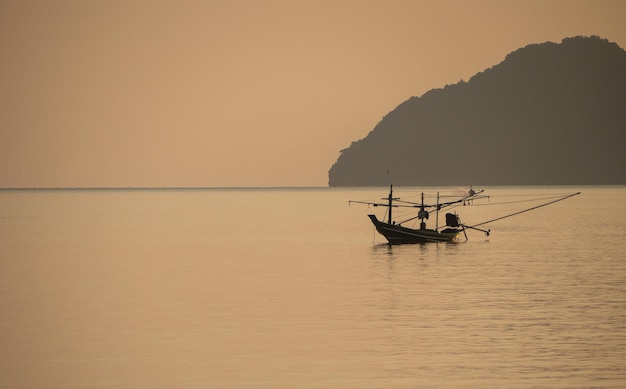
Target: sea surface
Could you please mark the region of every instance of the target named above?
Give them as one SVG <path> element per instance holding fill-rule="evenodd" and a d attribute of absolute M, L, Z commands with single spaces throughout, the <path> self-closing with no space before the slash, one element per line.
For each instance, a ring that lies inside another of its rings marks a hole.
<path fill-rule="evenodd" d="M 626 387 L 626 187 L 580 187 L 486 187 L 489 199 L 453 209 L 470 225 L 531 207 L 530 198 L 550 198 L 555 193 L 583 192 L 567 200 L 489 224 L 490 236 L 474 230 L 455 243 L 389 246 L 376 234 L 366 214 L 383 216 L 386 208 L 347 203 L 351 200 L 375 200 L 387 196 L 389 188 L 76 190 L 0 190 L 0 388 L 622 388 Z M 459 192 L 460 188 L 396 188 L 395 195 L 417 198 L 423 190 L 428 194 Z M 436 215 L 430 214 L 429 225 L 434 226 Z M 394 210 L 400 217 L 408 210 Z"/>

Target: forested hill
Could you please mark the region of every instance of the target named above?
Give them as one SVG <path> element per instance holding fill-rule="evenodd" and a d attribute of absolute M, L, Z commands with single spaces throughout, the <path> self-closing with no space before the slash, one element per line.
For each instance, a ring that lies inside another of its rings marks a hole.
<path fill-rule="evenodd" d="M 626 184 L 626 52 L 616 44 L 597 37 L 565 38 L 561 43 L 548 42 L 530 45 L 508 54 L 504 61 L 474 76 L 468 81 L 432 90 L 419 97 L 410 98 L 384 117 L 367 136 L 344 149 L 329 172 L 329 186 L 423 185 L 550 185 L 573 184 Z"/>

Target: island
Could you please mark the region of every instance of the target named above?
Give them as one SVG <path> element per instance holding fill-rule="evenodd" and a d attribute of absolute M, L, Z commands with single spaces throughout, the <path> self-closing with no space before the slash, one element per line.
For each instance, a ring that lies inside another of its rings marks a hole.
<path fill-rule="evenodd" d="M 429 91 L 418 97 L 411 97 L 386 115 L 366 136 L 340 151 L 340 155 L 329 171 L 329 186 L 381 186 L 390 184 L 408 186 L 482 185 L 567 185 L 626 184 L 626 52 L 616 44 L 596 36 L 586 37 L 564 38 L 560 43 L 549 42 L 528 45 L 507 55 L 502 62 L 473 76 L 468 80 Z"/>

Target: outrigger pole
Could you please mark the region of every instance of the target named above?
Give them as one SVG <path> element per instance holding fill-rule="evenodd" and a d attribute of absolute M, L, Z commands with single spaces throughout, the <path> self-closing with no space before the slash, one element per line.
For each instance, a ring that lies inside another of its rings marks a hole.
<path fill-rule="evenodd" d="M 490 220 L 476 224 L 472 226 L 465 226 L 463 227 L 478 230 L 484 232 L 488 237 L 491 230 L 485 230 L 477 228 L 476 227 L 497 221 L 503 219 L 517 215 L 523 213 L 539 208 L 567 199 L 580 194 L 582 192 L 578 192 L 572 194 L 566 195 L 555 200 L 545 203 L 520 211 L 507 215 Z"/>
<path fill-rule="evenodd" d="M 485 230 L 478 228 L 477 228 L 474 226 L 472 226 L 462 225 L 464 233 L 466 228 L 477 230 L 482 232 L 485 233 L 486 236 L 489 236 L 490 234 L 490 229 Z M 465 235 L 466 237 L 466 241 L 467 239 L 467 235 Z M 485 223 L 480 223 L 483 224 Z M 512 216 L 511 214 L 510 216 Z"/>

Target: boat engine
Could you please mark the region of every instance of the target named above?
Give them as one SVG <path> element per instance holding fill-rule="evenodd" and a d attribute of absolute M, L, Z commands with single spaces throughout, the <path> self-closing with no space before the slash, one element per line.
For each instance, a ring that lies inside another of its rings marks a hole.
<path fill-rule="evenodd" d="M 450 213 L 446 213 L 445 218 L 446 216 L 446 225 L 450 227 L 458 227 L 460 226 L 459 222 L 459 218 L 458 215 Z"/>

